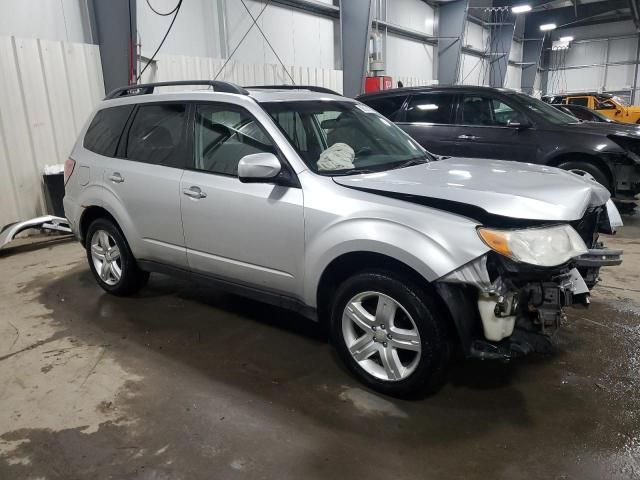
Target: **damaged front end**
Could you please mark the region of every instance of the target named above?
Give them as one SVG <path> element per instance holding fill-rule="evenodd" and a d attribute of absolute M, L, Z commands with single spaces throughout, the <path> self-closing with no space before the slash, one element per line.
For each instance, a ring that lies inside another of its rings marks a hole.
<path fill-rule="evenodd" d="M 490 234 L 498 233 L 493 237 L 479 229 L 479 235 L 493 250 L 443 277 L 435 285 L 440 295 L 447 305 L 458 331 L 466 356 L 484 359 L 506 360 L 532 353 L 550 353 L 552 349 L 551 338 L 566 318 L 564 308 L 569 307 L 587 308 L 589 304 L 589 293 L 599 279 L 599 269 L 604 266 L 621 264 L 621 251 L 606 249 L 598 238 L 598 233 L 613 233 L 621 222 L 614 206 L 610 205 L 608 209 L 603 206 L 588 210 L 580 221 L 567 225 L 507 231 L 488 230 Z M 531 252 L 541 253 L 536 257 Z"/>

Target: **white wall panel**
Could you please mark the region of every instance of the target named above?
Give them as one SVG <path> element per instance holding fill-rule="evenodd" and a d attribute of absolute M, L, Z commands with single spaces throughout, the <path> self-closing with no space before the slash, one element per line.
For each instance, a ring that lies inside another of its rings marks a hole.
<path fill-rule="evenodd" d="M 470 85 L 487 85 L 488 69 L 486 60 L 475 55 L 462 53 L 460 57 L 459 77 L 458 82 L 459 84 Z"/>
<path fill-rule="evenodd" d="M 87 43 L 91 41 L 89 29 L 87 22 L 86 2 L 82 0 L 0 0 L 0 6 L 2 10 L 0 17 L 0 35 L 49 39 L 55 40 Z"/>
<path fill-rule="evenodd" d="M 516 90 L 521 90 L 521 82 L 522 70 L 519 66 L 509 65 L 507 68 L 507 70 L 504 87 L 509 88 Z"/>
<path fill-rule="evenodd" d="M 431 79 L 435 78 L 433 72 L 435 47 L 431 45 L 425 44 L 391 34 L 387 36 L 386 74 L 394 77 L 417 77 L 425 79 Z"/>
<path fill-rule="evenodd" d="M 435 10 L 429 5 L 421 0 L 391 0 L 388 4 L 387 21 L 392 24 L 398 25 L 432 35 L 434 34 Z"/>
<path fill-rule="evenodd" d="M 181 80 L 208 79 L 214 78 L 224 64 L 224 60 L 207 57 L 194 57 L 171 55 L 158 55 L 156 65 L 145 72 L 142 82 Z M 291 84 L 291 79 L 280 64 L 265 64 L 261 63 L 251 64 L 242 63 L 230 60 L 217 79 L 228 81 L 246 86 L 262 84 L 266 85 Z M 285 66 L 296 84 L 322 86 L 342 93 L 342 70 L 337 70 L 303 66 L 290 66 Z M 166 87 L 170 90 L 184 90 L 186 87 Z M 192 89 L 202 89 L 199 85 Z"/>
<path fill-rule="evenodd" d="M 62 163 L 66 160 L 80 129 L 98 100 L 104 96 L 98 46 L 32 39 L 25 39 L 5 36 L 0 38 L 0 120 L 0 185 L 1 193 L 0 226 L 22 219 L 26 219 L 45 213 L 46 209 L 42 187 L 42 172 L 44 165 Z"/>
<path fill-rule="evenodd" d="M 484 51 L 487 47 L 489 40 L 489 33 L 488 29 L 468 20 L 465 25 L 463 46 L 468 46 L 475 49 Z"/>

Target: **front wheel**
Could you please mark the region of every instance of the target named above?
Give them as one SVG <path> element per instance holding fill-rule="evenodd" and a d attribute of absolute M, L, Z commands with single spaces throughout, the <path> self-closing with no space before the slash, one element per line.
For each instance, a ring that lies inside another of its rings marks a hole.
<path fill-rule="evenodd" d="M 340 356 L 354 375 L 364 384 L 381 393 L 401 397 L 435 391 L 441 386 L 451 353 L 451 342 L 447 317 L 428 293 L 401 276 L 375 272 L 365 272 L 353 276 L 344 282 L 337 291 L 331 314 L 332 341 Z"/>

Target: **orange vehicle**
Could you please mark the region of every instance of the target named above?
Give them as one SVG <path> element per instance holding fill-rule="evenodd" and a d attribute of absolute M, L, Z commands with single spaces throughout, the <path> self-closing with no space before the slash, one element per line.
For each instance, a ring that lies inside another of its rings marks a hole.
<path fill-rule="evenodd" d="M 612 119 L 619 122 L 640 124 L 640 106 L 629 106 L 626 101 L 620 97 L 615 95 L 602 93 L 577 93 L 544 98 L 550 103 L 555 104 L 567 104 L 580 105 L 595 110 Z"/>

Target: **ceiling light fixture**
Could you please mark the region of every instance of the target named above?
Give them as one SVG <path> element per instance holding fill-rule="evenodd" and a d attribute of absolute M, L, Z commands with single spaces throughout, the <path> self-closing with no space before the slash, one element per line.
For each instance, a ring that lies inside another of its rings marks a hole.
<path fill-rule="evenodd" d="M 570 42 L 574 40 L 574 37 L 572 36 L 564 36 L 559 38 L 559 41 L 564 42 Z"/>
<path fill-rule="evenodd" d="M 520 5 L 512 7 L 511 12 L 515 14 L 525 13 L 531 11 L 532 7 L 529 5 Z"/>
<path fill-rule="evenodd" d="M 557 25 L 553 23 L 549 23 L 551 24 L 544 24 L 539 26 L 540 31 L 549 31 L 553 30 L 557 28 Z"/>

